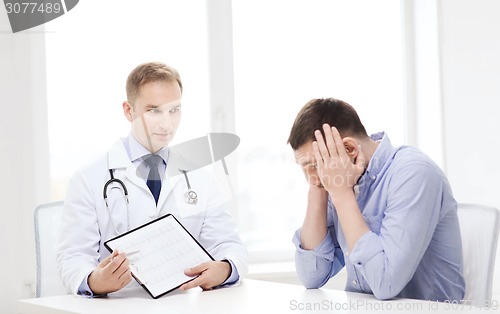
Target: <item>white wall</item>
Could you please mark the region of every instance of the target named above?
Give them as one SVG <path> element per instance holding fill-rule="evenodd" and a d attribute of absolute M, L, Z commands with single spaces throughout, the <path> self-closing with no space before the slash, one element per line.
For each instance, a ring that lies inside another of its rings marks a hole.
<path fill-rule="evenodd" d="M 441 37 L 441 55 L 442 95 L 444 114 L 444 133 L 448 176 L 458 202 L 470 202 L 486 204 L 500 208 L 500 171 L 498 165 L 500 158 L 500 147 L 498 137 L 500 130 L 500 0 L 443 0 L 439 2 Z M 497 251 L 497 260 L 494 284 L 494 294 L 500 295 L 500 247 Z"/>
<path fill-rule="evenodd" d="M 0 296 L 0 313 L 14 313 L 16 299 L 33 297 L 30 284 L 33 283 L 35 271 L 32 211 L 36 204 L 47 201 L 49 184 L 46 104 L 44 38 L 40 32 L 26 32 L 19 34 L 11 34 L 8 18 L 3 5 L 0 5 L 0 14 L 0 140 L 0 163 L 3 167 L 0 184 L 1 213 L 0 226 L 0 248 L 1 252 L 0 265 L 1 273 Z"/>

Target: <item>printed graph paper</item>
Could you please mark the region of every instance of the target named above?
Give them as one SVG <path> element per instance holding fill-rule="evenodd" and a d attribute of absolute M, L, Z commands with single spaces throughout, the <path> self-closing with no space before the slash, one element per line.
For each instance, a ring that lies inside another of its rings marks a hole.
<path fill-rule="evenodd" d="M 105 242 L 105 247 L 111 252 L 116 249 L 120 252 L 126 252 L 130 263 L 130 268 L 134 277 L 153 298 L 157 298 L 175 289 L 193 278 L 183 274 L 185 269 L 213 259 L 209 254 L 192 236 L 173 215 L 168 214 L 119 236 Z"/>

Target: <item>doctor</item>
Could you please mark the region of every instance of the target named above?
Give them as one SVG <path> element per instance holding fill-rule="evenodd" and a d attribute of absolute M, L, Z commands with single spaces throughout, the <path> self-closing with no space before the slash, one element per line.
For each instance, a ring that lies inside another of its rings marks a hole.
<path fill-rule="evenodd" d="M 234 221 L 224 208 L 222 194 L 214 178 L 203 169 L 188 172 L 190 187 L 197 195 L 195 202 L 189 202 L 185 197 L 189 187 L 183 175 L 170 176 L 169 165 L 178 164 L 177 160 L 190 157 L 170 153 L 168 146 L 176 132 L 181 116 L 182 81 L 176 70 L 162 63 L 153 62 L 139 65 L 129 74 L 126 85 L 127 101 L 123 102 L 123 111 L 127 120 L 131 122 L 131 132 L 127 138 L 121 139 L 102 157 L 77 171 L 70 181 L 64 205 L 61 229 L 58 233 L 57 260 L 59 272 L 68 292 L 89 296 L 98 296 L 120 290 L 132 281 L 126 253 L 114 251 L 111 255 L 104 246 L 104 241 L 163 215 L 172 213 L 216 260 L 198 265 L 185 271 L 187 276 L 199 276 L 179 288 L 183 290 L 198 286 L 205 290 L 236 283 L 247 270 L 247 252 L 237 233 Z"/>

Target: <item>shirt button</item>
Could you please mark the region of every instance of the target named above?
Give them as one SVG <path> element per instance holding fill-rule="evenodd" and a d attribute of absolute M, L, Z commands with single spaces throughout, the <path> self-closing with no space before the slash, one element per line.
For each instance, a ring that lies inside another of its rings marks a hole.
<path fill-rule="evenodd" d="M 353 285 L 357 285 L 357 281 L 355 280 L 353 280 Z"/>

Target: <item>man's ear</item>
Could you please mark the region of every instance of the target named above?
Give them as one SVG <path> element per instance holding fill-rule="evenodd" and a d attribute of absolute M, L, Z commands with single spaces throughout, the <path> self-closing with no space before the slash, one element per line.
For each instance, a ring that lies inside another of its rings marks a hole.
<path fill-rule="evenodd" d="M 359 153 L 359 145 L 357 141 L 354 138 L 350 137 L 345 137 L 344 139 L 343 137 L 343 142 L 346 152 L 353 162 L 355 161 Z"/>
<path fill-rule="evenodd" d="M 132 113 L 133 109 L 132 105 L 127 101 L 124 101 L 122 105 L 123 111 L 125 116 L 129 122 L 132 122 L 133 120 L 132 116 L 133 117 Z"/>

